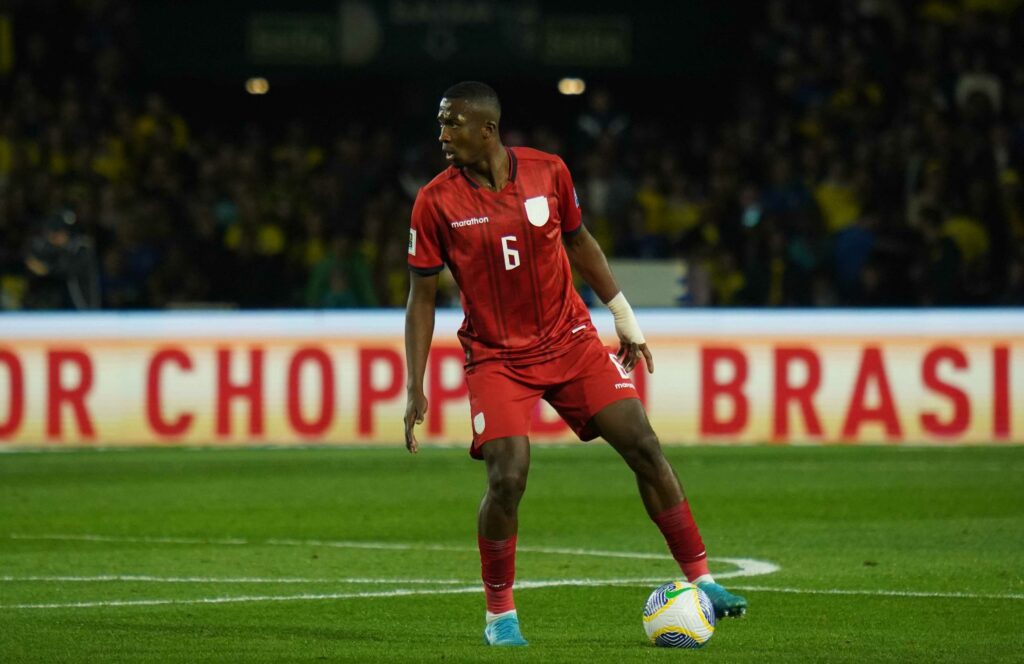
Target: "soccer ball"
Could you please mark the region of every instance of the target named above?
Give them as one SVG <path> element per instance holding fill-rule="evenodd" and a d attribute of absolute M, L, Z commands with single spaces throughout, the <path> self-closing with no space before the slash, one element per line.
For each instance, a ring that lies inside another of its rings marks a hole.
<path fill-rule="evenodd" d="M 712 603 L 708 596 L 695 585 L 684 581 L 673 581 L 660 586 L 650 594 L 643 611 L 643 626 L 649 638 L 656 646 L 682 648 L 701 648 L 712 636 L 715 629 L 715 615 Z"/>

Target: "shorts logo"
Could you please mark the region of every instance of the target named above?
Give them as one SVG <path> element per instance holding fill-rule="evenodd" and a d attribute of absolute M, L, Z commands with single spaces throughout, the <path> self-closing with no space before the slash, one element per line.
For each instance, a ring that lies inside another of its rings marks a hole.
<path fill-rule="evenodd" d="M 546 196 L 537 196 L 525 200 L 525 206 L 529 222 L 536 227 L 540 227 L 547 223 L 549 216 L 549 208 Z"/>
<path fill-rule="evenodd" d="M 608 353 L 610 359 L 622 377 L 623 378 L 628 380 L 630 377 L 628 372 L 627 372 L 619 361 L 616 355 L 612 353 Z M 618 385 L 615 386 L 618 388 Z"/>
<path fill-rule="evenodd" d="M 615 383 L 614 387 L 616 390 L 621 389 L 636 389 L 632 383 L 626 382 L 622 382 L 618 383 Z"/>
<path fill-rule="evenodd" d="M 473 426 L 475 433 L 479 435 L 483 433 L 485 429 L 485 415 L 481 412 L 475 415 L 473 419 Z"/>
<path fill-rule="evenodd" d="M 417 231 L 414 229 L 410 229 L 409 239 L 408 246 L 408 254 L 415 256 L 416 254 L 416 247 Z"/>

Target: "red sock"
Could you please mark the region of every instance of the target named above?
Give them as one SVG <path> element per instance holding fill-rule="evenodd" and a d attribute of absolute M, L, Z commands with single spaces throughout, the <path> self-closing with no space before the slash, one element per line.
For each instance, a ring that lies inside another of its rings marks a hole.
<path fill-rule="evenodd" d="M 709 574 L 705 548 L 689 507 L 688 502 L 684 501 L 654 516 L 653 520 L 657 525 L 665 538 L 671 552 L 687 579 L 691 581 L 705 574 Z"/>
<path fill-rule="evenodd" d="M 517 535 L 504 540 L 488 540 L 478 535 L 478 544 L 481 560 L 482 577 L 484 584 L 487 611 L 496 614 L 515 610 L 512 591 L 515 573 L 515 554 Z"/>

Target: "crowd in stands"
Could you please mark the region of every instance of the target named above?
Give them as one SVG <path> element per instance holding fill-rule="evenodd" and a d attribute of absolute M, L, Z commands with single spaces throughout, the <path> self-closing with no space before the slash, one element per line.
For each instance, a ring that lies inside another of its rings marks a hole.
<path fill-rule="evenodd" d="M 854 0 L 826 3 L 773 0 L 754 35 L 746 74 L 715 89 L 684 91 L 689 105 L 708 95 L 728 95 L 734 112 L 713 122 L 673 123 L 671 112 L 643 115 L 651 101 L 590 86 L 585 109 L 570 126 L 529 125 L 533 118 L 504 118 L 505 143 L 533 146 L 563 155 L 574 174 L 586 224 L 610 256 L 680 261 L 680 306 L 924 306 L 1024 304 L 1024 63 L 1024 11 L 1021 0 L 900 1 Z M 348 308 L 403 305 L 407 290 L 406 241 L 411 202 L 418 188 L 444 167 L 434 136 L 400 144 L 393 127 L 353 123 L 324 136 L 308 130 L 299 113 L 278 136 L 252 123 L 237 131 L 220 130 L 179 112 L 172 100 L 129 83 L 140 47 L 132 2 L 80 0 L 59 24 L 16 14 L 14 64 L 0 75 L 0 309 L 104 308 L 125 309 L 201 306 Z M 442 290 L 445 304 L 458 305 L 453 284 Z"/>

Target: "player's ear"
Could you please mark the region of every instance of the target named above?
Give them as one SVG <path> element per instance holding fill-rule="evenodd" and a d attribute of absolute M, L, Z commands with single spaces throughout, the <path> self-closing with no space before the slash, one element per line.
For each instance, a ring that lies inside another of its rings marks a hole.
<path fill-rule="evenodd" d="M 497 122 L 493 120 L 486 120 L 482 126 L 484 137 L 488 138 L 497 134 Z"/>

